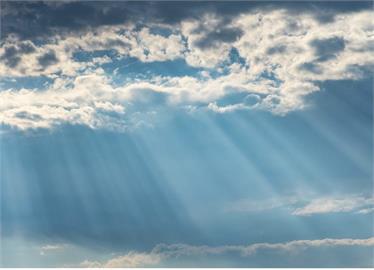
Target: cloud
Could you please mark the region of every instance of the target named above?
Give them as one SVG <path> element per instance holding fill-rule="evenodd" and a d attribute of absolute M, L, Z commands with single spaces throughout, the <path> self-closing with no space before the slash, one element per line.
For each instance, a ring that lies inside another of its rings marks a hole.
<path fill-rule="evenodd" d="M 155 34 L 151 34 L 149 28 L 143 28 L 138 34 L 136 38 L 139 41 L 133 45 L 129 53 L 130 56 L 135 57 L 144 62 L 163 61 L 173 60 L 182 57 L 185 50 L 185 46 L 182 40 L 182 36 L 178 34 L 172 34 L 166 37 L 159 35 Z"/>
<path fill-rule="evenodd" d="M 45 255 L 50 252 L 60 251 L 64 250 L 67 246 L 66 244 L 47 244 L 49 245 L 42 246 L 40 249 L 40 255 L 44 256 Z"/>
<path fill-rule="evenodd" d="M 264 110 L 280 116 L 296 110 L 301 110 L 308 106 L 307 96 L 320 90 L 319 82 L 329 80 L 358 80 L 370 75 L 367 71 L 374 66 L 372 11 L 360 11 L 334 15 L 334 20 L 322 23 L 313 15 L 307 12 L 297 13 L 290 17 L 290 9 L 244 9 L 235 16 L 221 17 L 216 14 L 224 11 L 202 12 L 198 19 L 188 16 L 173 24 L 149 22 L 139 25 L 130 20 L 125 19 L 112 24 L 107 16 L 115 10 L 105 12 L 93 4 L 89 9 L 106 22 L 89 29 L 76 25 L 80 29 L 79 35 L 69 31 L 52 35 L 41 42 L 23 39 L 16 35 L 7 35 L 0 50 L 0 77 L 39 77 L 48 76 L 54 83 L 42 92 L 37 89 L 5 89 L 0 94 L 0 98 L 5 101 L 0 108 L 0 118 L 3 124 L 25 130 L 31 128 L 51 128 L 63 124 L 77 124 L 95 128 L 111 128 L 126 130 L 132 113 L 137 113 L 135 108 L 142 108 L 140 100 L 134 103 L 135 92 L 145 90 L 163 95 L 166 101 L 162 104 L 169 109 L 195 105 L 216 113 L 227 113 L 239 110 Z M 152 62 L 166 62 L 183 59 L 188 67 L 199 68 L 204 76 L 187 74 L 176 76 L 171 69 L 167 75 L 144 75 L 140 78 L 130 79 L 121 84 L 112 82 L 112 72 L 102 70 L 102 65 L 116 64 L 119 59 L 135 58 L 145 65 Z M 103 57 L 90 57 L 85 61 L 77 61 L 76 54 L 83 53 L 105 52 Z M 246 93 L 241 100 L 234 103 L 221 102 L 233 92 Z M 54 23 L 63 28 L 64 23 L 57 17 Z M 247 97 L 257 97 L 255 103 L 249 102 Z M 62 5 L 65 11 L 71 9 L 72 5 Z M 23 5 L 24 9 L 34 9 L 33 5 Z M 76 12 L 87 5 L 83 2 Z M 60 10 L 59 5 L 48 8 Z M 92 78 L 91 84 L 86 78 Z"/>
<path fill-rule="evenodd" d="M 50 250 L 55 250 L 64 249 L 66 245 L 44 245 L 46 246 L 42 246 L 41 249 L 41 250 L 45 251 Z"/>
<path fill-rule="evenodd" d="M 135 267 L 156 266 L 161 263 L 174 258 L 204 256 L 211 256 L 229 254 L 235 254 L 244 257 L 249 257 L 264 251 L 270 251 L 285 252 L 286 254 L 292 252 L 301 252 L 307 249 L 326 247 L 324 248 L 347 247 L 374 247 L 374 238 L 358 239 L 352 239 L 348 238 L 342 239 L 336 239 L 324 238 L 326 239 L 312 240 L 300 240 L 278 243 L 258 243 L 247 245 L 235 245 L 213 246 L 198 246 L 183 244 L 173 244 L 169 245 L 165 244 L 160 244 L 156 246 L 148 253 L 131 251 L 125 255 L 113 258 L 105 262 L 91 261 L 87 260 L 81 263 L 80 267 Z"/>
<path fill-rule="evenodd" d="M 374 205 L 374 198 L 356 195 L 354 195 L 323 197 L 316 197 L 302 196 L 292 196 L 275 198 L 267 200 L 251 200 L 245 199 L 230 203 L 225 207 L 225 211 L 230 212 L 246 212 L 250 213 L 261 212 L 270 210 L 283 208 L 292 215 L 299 216 L 307 216 L 336 213 L 347 213 L 366 214 L 371 213 Z"/>
<path fill-rule="evenodd" d="M 86 260 L 80 264 L 80 267 L 97 268 L 118 268 L 131 267 L 129 268 L 138 267 L 142 267 L 156 265 L 161 262 L 161 256 L 157 254 L 149 253 L 130 252 L 125 255 L 116 257 L 102 263 L 97 261 L 92 261 Z"/>
<path fill-rule="evenodd" d="M 274 198 L 267 200 L 252 200 L 244 199 L 231 203 L 230 203 L 226 206 L 224 210 L 228 212 L 258 212 L 270 210 L 283 207 L 289 208 L 291 206 L 295 204 L 299 201 L 296 196 L 288 196 L 290 197 Z"/>
<path fill-rule="evenodd" d="M 43 67 L 43 68 L 54 64 L 58 63 L 58 60 L 55 53 L 53 51 L 49 51 L 39 57 L 38 56 L 38 61 L 39 65 Z"/>
<path fill-rule="evenodd" d="M 370 208 L 362 209 L 356 212 L 358 214 L 368 214 L 374 212 L 374 207 Z"/>
<path fill-rule="evenodd" d="M 21 60 L 21 55 L 25 54 L 29 54 L 35 52 L 35 47 L 33 43 L 29 41 L 23 41 L 16 44 L 10 44 L 3 47 L 3 53 L 0 58 L 2 60 L 3 60 L 5 65 L 11 68 L 15 68 L 18 65 Z"/>
<path fill-rule="evenodd" d="M 99 27 L 89 32 L 85 32 L 78 36 L 73 35 L 61 36 L 57 35 L 45 40 L 42 44 L 38 45 L 30 40 L 21 40 L 16 36 L 10 36 L 4 40 L 4 46 L 0 47 L 0 59 L 5 60 L 0 65 L 0 76 L 6 77 L 39 76 L 52 76 L 57 75 L 77 76 L 82 71 L 93 67 L 98 68 L 102 63 L 95 61 L 94 57 L 87 61 L 77 61 L 74 56 L 80 52 L 115 51 L 118 58 L 133 57 L 143 62 L 165 61 L 169 61 L 184 57 L 185 45 L 180 34 L 172 34 L 165 36 L 158 34 L 153 34 L 148 27 L 144 27 L 139 30 L 135 30 L 133 25 L 123 25 L 116 27 Z M 116 60 L 110 58 L 106 55 L 111 61 Z"/>
<path fill-rule="evenodd" d="M 283 2 L 275 4 L 271 2 L 242 2 L 233 4 L 228 2 L 167 2 L 108 2 L 57 1 L 2 2 L 2 36 L 7 36 L 15 33 L 24 39 L 38 39 L 48 37 L 57 33 L 61 34 L 70 33 L 76 34 L 100 26 L 112 26 L 136 22 L 148 24 L 157 23 L 175 25 L 185 20 L 200 18 L 207 14 L 214 14 L 227 24 L 241 14 L 261 10 L 269 11 L 283 9 L 288 9 L 290 17 L 301 13 L 312 16 L 321 23 L 328 23 L 334 21 L 336 15 L 354 12 L 371 8 L 370 2 L 361 2 L 337 3 L 309 2 L 291 3 Z"/>
<path fill-rule="evenodd" d="M 136 81 L 115 87 L 101 69 L 97 69 L 94 73 L 83 74 L 72 79 L 56 79 L 47 89 L 42 91 L 27 89 L 15 90 L 5 90 L 0 93 L 0 98 L 5 101 L 0 104 L 0 123 L 23 130 L 42 128 L 52 128 L 62 124 L 85 125 L 91 128 L 104 128 L 124 131 L 131 128 L 128 124 L 130 118 L 143 112 L 148 113 L 152 108 L 159 107 L 166 109 L 176 108 L 197 103 L 206 103 L 209 110 L 231 111 L 238 108 L 247 109 L 257 105 L 251 105 L 244 100 L 242 105 L 224 108 L 208 104 L 224 96 L 227 91 L 241 87 L 240 81 L 244 79 L 241 74 L 231 74 L 214 79 L 210 78 L 203 80 L 189 76 L 179 77 L 156 77 L 151 80 Z M 276 97 L 265 92 L 259 108 L 275 111 L 280 104 Z M 247 97 L 254 96 L 248 93 Z"/>
<path fill-rule="evenodd" d="M 205 34 L 204 33 L 204 38 L 199 40 L 195 42 L 195 45 L 201 48 L 207 48 L 212 46 L 216 46 L 216 44 L 226 43 L 230 43 L 235 41 L 239 39 L 243 34 L 243 30 L 239 28 L 231 27 L 223 27 L 214 30 Z"/>
<path fill-rule="evenodd" d="M 213 112 L 220 113 L 224 113 L 231 112 L 239 110 L 249 109 L 244 104 L 240 103 L 223 106 L 220 106 L 215 102 L 208 104 L 208 109 L 212 110 Z"/>
<path fill-rule="evenodd" d="M 220 246 L 216 247 L 204 246 L 194 246 L 181 244 L 171 245 L 159 245 L 154 248 L 152 252 L 164 254 L 168 257 L 173 256 L 185 256 L 198 255 L 221 254 L 229 252 L 236 252 L 243 256 L 250 256 L 263 250 L 275 250 L 288 252 L 296 250 L 300 250 L 308 248 L 326 247 L 349 246 L 357 246 L 370 247 L 374 246 L 374 238 L 360 239 L 333 239 L 325 238 L 327 239 L 315 240 L 298 240 L 280 243 L 257 243 L 246 246 Z"/>
<path fill-rule="evenodd" d="M 105 77 L 98 74 L 91 74 L 77 77 L 73 80 L 66 82 L 62 80 L 55 80 L 54 84 L 46 91 L 38 91 L 25 89 L 18 91 L 2 91 L 0 94 L 1 98 L 7 101 L 1 103 L 0 108 L 1 112 L 0 117 L 0 121 L 4 124 L 15 127 L 22 130 L 28 129 L 47 128 L 66 123 L 84 125 L 94 128 L 98 128 L 105 125 L 107 128 L 116 127 L 120 129 L 126 127 L 124 120 L 116 116 L 125 114 L 125 108 L 123 104 L 120 104 L 121 98 L 116 98 L 115 88 L 110 85 Z M 74 85 L 70 89 L 69 84 Z"/>
<path fill-rule="evenodd" d="M 370 212 L 374 204 L 374 198 L 353 197 L 347 198 L 325 198 L 317 199 L 313 200 L 304 206 L 296 209 L 292 212 L 293 215 L 304 216 L 308 216 L 318 214 L 336 213 L 345 212 L 355 212 L 364 214 Z"/>
<path fill-rule="evenodd" d="M 17 51 L 15 47 L 13 46 L 9 46 L 11 47 L 6 47 L 5 46 L 3 55 L 1 57 L 2 60 L 4 60 L 5 65 L 11 68 L 13 68 L 17 66 L 20 61 L 21 60 L 19 56 L 17 56 Z"/>
<path fill-rule="evenodd" d="M 310 44 L 315 50 L 315 53 L 318 58 L 318 61 L 326 61 L 337 56 L 338 53 L 343 51 L 345 47 L 345 40 L 339 37 L 330 37 L 332 38 L 324 39 L 319 40 L 321 39 L 312 40 Z"/>

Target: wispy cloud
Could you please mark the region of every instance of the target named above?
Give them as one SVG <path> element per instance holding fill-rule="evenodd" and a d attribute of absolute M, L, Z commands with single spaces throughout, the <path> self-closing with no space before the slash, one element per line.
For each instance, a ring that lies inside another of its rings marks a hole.
<path fill-rule="evenodd" d="M 130 252 L 125 255 L 116 257 L 109 260 L 105 262 L 91 261 L 87 260 L 83 261 L 80 265 L 81 267 L 96 268 L 103 268 L 101 267 L 110 268 L 134 267 L 140 267 L 156 265 L 161 262 L 162 256 L 159 254 L 152 253 Z"/>
<path fill-rule="evenodd" d="M 374 211 L 374 207 L 370 208 L 368 208 L 357 211 L 358 214 L 366 214 L 373 213 Z"/>
<path fill-rule="evenodd" d="M 345 213 L 368 214 L 373 211 L 374 201 L 373 197 L 368 197 L 356 195 L 346 195 L 345 197 L 341 196 L 319 197 L 311 197 L 303 196 L 305 197 L 298 196 L 280 197 L 267 200 L 241 200 L 229 204 L 225 207 L 225 211 L 232 212 L 260 212 L 274 209 L 283 208 L 291 214 L 297 216 L 309 216 L 321 214 L 338 213 Z"/>
<path fill-rule="evenodd" d="M 350 198 L 327 198 L 315 199 L 311 201 L 304 206 L 296 209 L 292 212 L 293 215 L 304 216 L 308 216 L 318 214 L 336 213 L 343 212 L 354 212 L 358 213 L 363 214 L 369 213 L 372 209 L 374 204 L 374 198 L 352 197 Z"/>
<path fill-rule="evenodd" d="M 40 255 L 45 255 L 49 252 L 53 252 L 60 251 L 64 250 L 68 245 L 66 244 L 50 244 L 40 247 Z"/>
<path fill-rule="evenodd" d="M 182 244 L 174 244 L 170 245 L 162 244 L 158 245 L 149 252 L 147 253 L 142 252 L 138 253 L 133 251 L 121 256 L 116 257 L 104 262 L 86 260 L 81 263 L 80 267 L 135 267 L 154 266 L 169 259 L 184 257 L 219 255 L 236 253 L 238 255 L 243 257 L 252 256 L 259 252 L 267 250 L 272 251 L 279 251 L 288 253 L 302 251 L 312 248 L 327 247 L 331 248 L 338 247 L 374 247 L 374 238 L 360 239 L 352 239 L 348 238 L 342 239 L 336 239 L 324 238 L 326 239 L 314 240 L 300 240 L 278 243 L 257 243 L 245 246 L 241 245 L 207 246 L 197 246 Z"/>
<path fill-rule="evenodd" d="M 243 199 L 227 204 L 224 210 L 228 212 L 259 212 L 283 207 L 288 208 L 295 204 L 300 200 L 295 196 L 287 196 L 283 197 L 261 200 Z"/>

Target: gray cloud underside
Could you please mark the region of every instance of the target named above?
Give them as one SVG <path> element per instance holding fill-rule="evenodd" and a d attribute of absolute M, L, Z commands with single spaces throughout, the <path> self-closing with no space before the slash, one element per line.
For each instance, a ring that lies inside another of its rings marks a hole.
<path fill-rule="evenodd" d="M 291 15 L 302 12 L 312 14 L 321 24 L 333 21 L 336 15 L 349 12 L 372 8 L 370 2 L 343 2 L 339 3 L 307 2 L 296 2 L 289 3 L 283 2 L 238 2 L 234 4 L 227 2 L 192 2 L 188 1 L 158 2 L 93 1 L 19 1 L 13 2 L 2 1 L 2 37 L 6 37 L 8 34 L 15 33 L 26 39 L 42 37 L 46 37 L 57 32 L 78 32 L 89 28 L 107 25 L 118 25 L 129 22 L 162 23 L 173 25 L 187 19 L 197 19 L 208 13 L 217 14 L 225 23 L 229 22 L 238 15 L 255 10 L 265 10 L 288 9 Z"/>

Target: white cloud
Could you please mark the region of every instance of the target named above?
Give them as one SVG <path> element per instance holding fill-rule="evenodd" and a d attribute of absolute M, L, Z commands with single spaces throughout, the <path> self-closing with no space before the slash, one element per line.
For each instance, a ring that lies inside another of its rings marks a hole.
<path fill-rule="evenodd" d="M 216 102 L 214 102 L 208 104 L 208 109 L 209 109 L 217 113 L 222 113 L 231 112 L 233 111 L 247 109 L 247 108 L 244 104 L 240 103 L 231 105 L 223 106 L 218 106 Z"/>
<path fill-rule="evenodd" d="M 0 122 L 17 128 L 23 130 L 33 128 L 50 128 L 57 125 L 68 123 L 86 125 L 92 128 L 96 128 L 111 125 L 116 125 L 117 121 L 122 121 L 117 117 L 112 116 L 111 113 L 115 113 L 121 115 L 125 115 L 125 108 L 123 104 L 119 104 L 115 97 L 117 89 L 110 86 L 105 76 L 97 74 L 92 74 L 78 77 L 66 84 L 60 80 L 56 80 L 54 84 L 46 91 L 29 90 L 25 89 L 18 91 L 7 90 L 0 93 L 0 97 L 2 101 L 0 105 Z M 68 83 L 73 83 L 73 87 L 69 88 Z M 117 123 L 125 127 L 125 123 Z"/>
<path fill-rule="evenodd" d="M 240 16 L 234 23 L 234 25 L 246 30 L 242 38 L 237 41 L 234 45 L 250 67 L 248 77 L 254 79 L 265 73 L 270 74 L 280 82 L 278 96 L 282 105 L 275 110 L 280 113 L 299 108 L 303 108 L 304 104 L 303 97 L 320 89 L 312 81 L 351 79 L 358 79 L 363 74 L 355 67 L 373 65 L 374 59 L 373 52 L 366 49 L 374 41 L 373 32 L 373 26 L 369 22 L 373 12 L 363 12 L 337 16 L 336 21 L 326 24 L 320 24 L 310 15 L 302 14 L 291 16 L 285 11 L 279 10 L 266 14 L 260 13 Z M 320 62 L 311 43 L 316 40 L 329 40 L 329 38 L 340 38 L 344 44 L 345 48 L 326 60 Z M 303 69 L 303 65 L 314 67 L 309 70 Z"/>
<path fill-rule="evenodd" d="M 327 247 L 331 248 L 338 247 L 374 247 L 374 238 L 358 239 L 352 239 L 348 238 L 344 239 L 330 239 L 330 238 L 315 240 L 300 240 L 278 243 L 258 243 L 247 245 L 235 245 L 213 246 L 196 246 L 184 244 L 171 244 L 173 245 L 160 244 L 155 247 L 148 253 L 140 252 L 130 252 L 125 255 L 116 257 L 104 262 L 92 261 L 87 260 L 81 263 L 80 267 L 136 267 L 155 266 L 172 258 L 214 255 L 230 254 L 235 253 L 238 255 L 243 257 L 252 256 L 259 252 L 267 250 L 280 251 L 288 253 L 291 252 L 300 252 L 312 248 Z"/>
<path fill-rule="evenodd" d="M 78 52 L 91 52 L 103 50 L 113 50 L 117 52 L 120 57 L 134 57 L 144 62 L 163 61 L 173 60 L 177 58 L 183 57 L 185 47 L 180 34 L 172 34 L 166 37 L 159 35 L 151 34 L 149 28 L 143 28 L 139 31 L 135 31 L 132 25 L 124 25 L 122 26 L 105 26 L 99 27 L 93 31 L 85 33 L 81 35 L 63 36 L 55 36 L 45 44 L 37 46 L 30 41 L 20 41 L 17 37 L 11 36 L 4 41 L 4 45 L 0 49 L 0 56 L 5 54 L 11 48 L 15 54 L 13 58 L 19 57 L 17 65 L 10 65 L 4 60 L 0 65 L 0 76 L 39 76 L 43 75 L 50 76 L 57 73 L 69 76 L 76 76 L 81 71 L 112 61 L 108 56 L 100 57 L 95 57 L 88 61 L 76 61 L 74 54 Z M 55 54 L 56 61 L 46 66 L 41 65 L 40 59 L 45 54 L 51 52 Z M 32 46 L 32 51 L 26 52 L 20 49 L 26 45 Z"/>
<path fill-rule="evenodd" d="M 161 36 L 162 35 L 151 34 L 149 28 L 143 28 L 137 35 L 129 53 L 130 56 L 135 57 L 139 59 L 144 62 L 163 61 L 173 60 L 182 57 L 185 50 L 185 46 L 182 40 L 182 37 L 179 33 L 178 35 L 172 34 L 167 37 Z"/>
<path fill-rule="evenodd" d="M 41 249 L 41 250 L 45 251 L 52 250 L 60 250 L 65 248 L 66 246 L 67 245 L 56 244 L 58 245 L 53 245 L 49 244 L 49 245 L 42 246 Z"/>
<path fill-rule="evenodd" d="M 156 265 L 161 262 L 161 257 L 159 254 L 147 253 L 134 252 L 130 252 L 125 255 L 116 257 L 109 260 L 105 262 L 92 261 L 86 260 L 81 263 L 79 267 L 98 268 L 119 268 L 130 267 L 128 268 L 139 267 L 152 266 Z"/>
<path fill-rule="evenodd" d="M 240 110 L 264 110 L 280 115 L 284 115 L 291 111 L 303 109 L 307 106 L 306 96 L 320 90 L 315 81 L 351 79 L 360 79 L 364 74 L 364 67 L 374 66 L 373 46 L 374 42 L 374 28 L 371 21 L 373 12 L 366 11 L 338 14 L 334 21 L 321 24 L 311 15 L 304 13 L 289 15 L 286 10 L 259 11 L 251 12 L 240 15 L 230 23 L 223 24 L 220 18 L 213 14 L 208 14 L 204 20 L 184 20 L 167 35 L 155 34 L 150 27 L 137 28 L 133 25 L 103 26 L 80 35 L 53 36 L 42 45 L 36 45 L 29 41 L 21 41 L 14 37 L 9 37 L 0 49 L 0 55 L 7 54 L 7 61 L 0 61 L 0 76 L 16 77 L 23 76 L 48 76 L 54 80 L 54 84 L 44 91 L 26 89 L 18 90 L 6 89 L 1 92 L 0 118 L 1 122 L 19 129 L 40 128 L 51 128 L 64 123 L 86 125 L 92 128 L 112 128 L 124 130 L 128 128 L 128 119 L 131 115 L 126 108 L 133 98 L 135 91 L 144 89 L 167 95 L 167 106 L 192 106 L 199 104 L 216 113 L 224 113 Z M 134 57 L 143 62 L 166 61 L 182 58 L 191 66 L 203 68 L 202 76 L 161 76 L 132 80 L 116 87 L 98 66 L 116 60 L 107 56 L 95 57 L 86 61 L 75 61 L 74 54 L 81 51 L 90 52 L 98 50 L 115 50 L 119 57 Z M 245 93 L 258 97 L 256 103 L 250 104 L 244 99 L 238 103 L 221 105 L 219 100 L 231 93 Z M 232 63 L 229 54 L 231 49 L 236 49 L 244 63 Z M 330 42 L 327 51 L 323 42 Z M 212 70 L 216 72 L 214 76 L 209 75 Z M 234 36 L 225 37 L 232 32 Z"/>
<path fill-rule="evenodd" d="M 296 216 L 308 216 L 335 213 L 347 213 L 368 214 L 372 212 L 374 207 L 374 198 L 356 195 L 321 197 L 301 196 L 297 196 L 279 197 L 266 200 L 256 200 L 244 199 L 227 204 L 224 210 L 230 212 L 259 212 L 281 208 Z"/>
<path fill-rule="evenodd" d="M 45 255 L 50 252 L 62 251 L 63 250 L 69 245 L 66 244 L 50 244 L 40 247 L 40 255 L 44 256 Z"/>
<path fill-rule="evenodd" d="M 366 214 L 373 213 L 374 211 L 374 207 L 370 208 L 368 208 L 362 209 L 356 212 L 358 214 Z"/>
<path fill-rule="evenodd" d="M 374 198 L 354 197 L 349 197 L 347 198 L 321 198 L 313 200 L 304 206 L 296 209 L 292 212 L 293 215 L 304 216 L 308 216 L 318 214 L 336 213 L 343 212 L 356 212 L 364 214 L 371 210 L 374 204 Z"/>
<path fill-rule="evenodd" d="M 280 243 L 257 243 L 246 246 L 220 246 L 216 247 L 204 246 L 194 246 L 181 244 L 171 245 L 160 245 L 155 247 L 152 252 L 164 254 L 165 257 L 187 255 L 189 256 L 194 255 L 222 254 L 229 252 L 236 252 L 244 256 L 250 256 L 262 250 L 266 250 L 295 251 L 308 248 L 321 247 L 353 246 L 358 246 L 369 247 L 374 246 L 374 238 L 360 239 L 333 239 L 325 238 L 327 239 L 315 240 L 298 240 Z"/>

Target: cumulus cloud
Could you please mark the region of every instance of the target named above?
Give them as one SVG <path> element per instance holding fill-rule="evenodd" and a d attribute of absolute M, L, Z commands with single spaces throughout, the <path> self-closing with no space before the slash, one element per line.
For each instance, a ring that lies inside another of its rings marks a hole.
<path fill-rule="evenodd" d="M 135 57 L 144 62 L 163 61 L 173 60 L 177 58 L 181 58 L 185 50 L 185 46 L 180 34 L 172 34 L 166 37 L 161 35 L 155 34 L 150 33 L 149 28 L 143 28 L 138 34 L 136 38 L 137 42 L 133 45 L 129 53 L 130 56 Z"/>
<path fill-rule="evenodd" d="M 213 246 L 198 246 L 183 244 L 173 244 L 169 245 L 165 244 L 160 244 L 156 246 L 148 253 L 140 252 L 130 252 L 125 255 L 113 258 L 105 262 L 91 261 L 87 260 L 81 263 L 81 267 L 137 267 L 154 266 L 169 259 L 183 257 L 206 256 L 210 256 L 228 254 L 236 254 L 243 257 L 248 257 L 263 251 L 275 251 L 288 253 L 293 252 L 301 252 L 307 249 L 325 247 L 329 248 L 342 247 L 367 247 L 372 248 L 374 245 L 374 238 L 358 239 L 352 239 L 348 238 L 342 239 L 336 239 L 324 238 L 326 239 L 310 240 L 297 240 L 279 243 L 258 243 L 247 245 L 235 245 Z"/>
<path fill-rule="evenodd" d="M 140 30 L 135 30 L 135 25 L 122 25 L 124 26 L 108 27 L 103 26 L 77 36 L 73 35 L 61 36 L 54 36 L 50 40 L 46 39 L 43 44 L 37 46 L 30 40 L 21 40 L 16 36 L 12 35 L 5 39 L 3 46 L 0 49 L 0 58 L 4 60 L 0 67 L 0 76 L 13 76 L 17 77 L 28 76 L 49 76 L 59 73 L 60 75 L 77 76 L 79 72 L 102 63 L 94 60 L 88 61 L 78 61 L 74 58 L 75 54 L 80 52 L 111 51 L 116 51 L 120 57 L 134 57 L 144 62 L 163 61 L 168 61 L 183 57 L 183 53 L 185 49 L 185 45 L 180 34 L 173 34 L 166 36 L 151 33 L 149 28 L 145 27 Z M 29 46 L 32 50 L 25 50 L 25 46 Z"/>
<path fill-rule="evenodd" d="M 119 86 L 114 86 L 111 82 L 109 77 L 104 74 L 100 68 L 93 73 L 83 74 L 70 79 L 57 79 L 44 92 L 36 89 L 6 90 L 0 92 L 0 98 L 5 101 L 0 104 L 0 120 L 3 124 L 23 130 L 35 128 L 51 128 L 63 124 L 72 124 L 85 125 L 91 128 L 113 128 L 119 130 L 127 130 L 128 118 L 142 112 L 135 109 L 144 109 L 148 111 L 158 105 L 172 108 L 199 103 L 206 103 L 209 110 L 223 112 L 240 109 L 249 109 L 256 106 L 271 110 L 279 105 L 278 100 L 267 93 L 265 89 L 257 89 L 264 92 L 265 98 L 258 102 L 262 104 L 248 105 L 245 101 L 240 105 L 223 108 L 213 104 L 214 100 L 224 97 L 227 91 L 238 89 L 245 91 L 247 89 L 241 89 L 240 81 L 244 78 L 239 74 L 231 74 L 214 79 L 210 77 L 204 80 L 189 76 L 179 77 L 156 77 L 151 80 L 136 81 Z"/>
<path fill-rule="evenodd" d="M 46 91 L 40 91 L 24 89 L 17 91 L 6 90 L 0 93 L 1 99 L 5 101 L 0 104 L 0 122 L 23 130 L 31 128 L 50 128 L 56 125 L 68 123 L 73 124 L 86 125 L 92 128 L 118 124 L 121 127 L 126 127 L 125 123 L 118 123 L 121 119 L 114 116 L 125 114 L 125 108 L 123 104 L 115 103 L 121 101 L 121 98 L 116 99 L 116 88 L 111 87 L 106 78 L 97 74 L 81 75 L 68 83 L 73 85 L 71 88 L 67 88 L 66 82 L 58 80 Z"/>
<path fill-rule="evenodd" d="M 36 89 L 5 89 L 0 94 L 0 98 L 5 101 L 0 110 L 0 117 L 3 124 L 21 129 L 36 128 L 49 128 L 62 124 L 80 124 L 95 128 L 115 128 L 126 129 L 131 115 L 127 109 L 133 103 L 136 91 L 146 90 L 165 95 L 167 106 L 199 106 L 216 113 L 228 113 L 239 110 L 264 110 L 279 115 L 285 115 L 291 111 L 304 109 L 308 104 L 307 96 L 320 90 L 318 82 L 329 80 L 357 80 L 369 75 L 368 70 L 374 66 L 374 30 L 371 20 L 373 12 L 362 10 L 355 12 L 334 14 L 334 19 L 321 23 L 314 13 L 302 12 L 290 15 L 290 9 L 247 9 L 230 18 L 218 16 L 218 11 L 201 13 L 203 20 L 190 17 L 180 20 L 172 25 L 165 22 L 137 24 L 130 20 L 111 24 L 103 24 L 87 30 L 82 28 L 78 34 L 67 31 L 52 35 L 38 43 L 32 40 L 22 39 L 15 34 L 7 35 L 0 49 L 0 77 L 48 76 L 54 83 L 43 92 Z M 121 85 L 114 85 L 110 78 L 114 74 L 105 74 L 100 66 L 131 57 L 143 63 L 172 61 L 183 58 L 188 66 L 201 69 L 204 76 L 187 74 L 175 76 L 172 71 L 165 75 L 144 76 L 140 79 L 130 80 Z M 90 58 L 86 61 L 77 61 L 76 53 L 105 51 L 108 55 Z M 233 92 L 244 93 L 241 101 L 234 103 L 220 103 L 225 97 Z M 233 56 L 233 52 L 237 52 L 236 60 Z"/>

